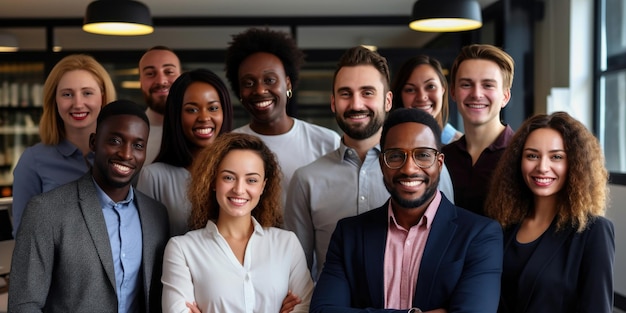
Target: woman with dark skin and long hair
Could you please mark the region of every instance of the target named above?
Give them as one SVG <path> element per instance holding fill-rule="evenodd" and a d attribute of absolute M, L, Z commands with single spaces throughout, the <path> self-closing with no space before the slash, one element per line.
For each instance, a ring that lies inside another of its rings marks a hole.
<path fill-rule="evenodd" d="M 219 136 L 209 149 L 204 149 L 194 161 L 188 193 L 192 206 L 190 221 L 191 231 L 184 235 L 171 238 L 164 254 L 163 281 L 163 312 L 180 312 L 188 308 L 193 312 L 211 313 L 218 312 L 308 312 L 313 285 L 302 247 L 294 233 L 278 228 L 282 223 L 282 212 L 280 207 L 281 175 L 275 156 L 260 138 L 252 135 L 232 133 Z"/>
<path fill-rule="evenodd" d="M 613 272 L 615 248 L 613 223 L 604 217 L 608 191 L 608 176 L 602 151 L 597 140 L 585 126 L 565 112 L 557 112 L 549 115 L 541 114 L 529 118 L 516 132 L 498 164 L 486 203 L 486 214 L 502 224 L 505 232 L 501 299 L 499 309 L 500 313 L 546 312 L 557 313 L 582 312 L 612 312 L 613 300 Z"/>
<path fill-rule="evenodd" d="M 180 75 L 171 86 L 165 109 L 163 132 L 160 151 L 153 163 L 145 167 L 141 172 L 136 188 L 162 203 L 167 207 L 170 221 L 170 235 L 182 235 L 189 229 L 188 223 L 191 207 L 187 197 L 187 182 L 190 176 L 189 169 L 193 160 L 202 149 L 211 145 L 218 136 L 231 130 L 233 122 L 233 111 L 229 93 L 225 85 L 219 77 L 211 71 L 206 69 L 196 69 Z"/>

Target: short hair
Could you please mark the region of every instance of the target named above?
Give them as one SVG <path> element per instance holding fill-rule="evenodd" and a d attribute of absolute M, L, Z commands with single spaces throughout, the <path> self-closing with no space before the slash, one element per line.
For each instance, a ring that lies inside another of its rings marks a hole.
<path fill-rule="evenodd" d="M 383 84 L 385 93 L 390 90 L 390 73 L 386 58 L 377 53 L 362 46 L 356 46 L 344 52 L 338 63 L 335 71 L 333 77 L 332 87 L 334 92 L 335 83 L 338 72 L 344 67 L 350 67 L 362 65 L 372 65 L 381 75 L 381 80 Z"/>
<path fill-rule="evenodd" d="M 145 108 L 134 102 L 133 101 L 121 99 L 112 102 L 103 107 L 99 114 L 97 118 L 97 131 L 103 123 L 103 122 L 112 117 L 123 115 L 131 115 L 136 116 L 142 119 L 147 125 L 149 130 L 150 125 L 149 120 L 145 112 Z"/>
<path fill-rule="evenodd" d="M 66 134 L 64 122 L 58 112 L 58 107 L 56 101 L 56 95 L 59 82 L 66 73 L 77 70 L 83 70 L 90 73 L 100 88 L 102 95 L 102 106 L 116 99 L 116 93 L 114 85 L 108 73 L 102 65 L 91 56 L 83 54 L 73 54 L 67 56 L 62 59 L 53 67 L 44 84 L 43 89 L 43 112 L 40 120 L 39 131 L 42 143 L 49 145 L 56 145 L 66 138 Z"/>
<path fill-rule="evenodd" d="M 223 121 L 220 129 L 215 132 L 219 135 L 232 131 L 233 125 L 233 109 L 229 92 L 223 81 L 213 72 L 207 69 L 201 68 L 182 73 L 172 84 L 166 102 L 163 127 L 163 132 L 160 150 L 154 162 L 163 162 L 178 167 L 187 167 L 192 164 L 193 157 L 191 145 L 185 137 L 182 125 L 182 111 L 184 95 L 188 87 L 195 82 L 204 82 L 214 87 L 218 93 L 223 115 Z"/>
<path fill-rule="evenodd" d="M 249 150 L 255 152 L 262 159 L 264 166 L 264 174 L 266 181 L 264 190 L 256 207 L 252 212 L 252 216 L 264 227 L 278 227 L 282 225 L 281 191 L 281 172 L 275 155 L 265 144 L 261 139 L 256 136 L 242 133 L 228 133 L 217 137 L 210 147 L 202 150 L 192 164 L 191 173 L 191 180 L 189 184 L 188 197 L 191 203 L 191 213 L 189 221 L 190 230 L 203 228 L 209 220 L 217 221 L 219 214 L 219 205 L 216 198 L 215 188 L 219 165 L 229 152 L 235 150 Z"/>
<path fill-rule="evenodd" d="M 427 55 L 417 55 L 405 61 L 395 76 L 392 85 L 391 90 L 394 96 L 392 102 L 392 110 L 399 108 L 404 107 L 401 96 L 403 88 L 416 68 L 421 65 L 428 65 L 434 70 L 437 75 L 444 90 L 442 102 L 442 108 L 439 114 L 435 118 L 442 129 L 448 121 L 449 111 L 449 103 L 448 96 L 449 92 L 447 79 L 443 71 L 442 65 L 438 60 Z"/>
<path fill-rule="evenodd" d="M 284 32 L 275 31 L 268 29 L 252 28 L 233 36 L 226 53 L 226 76 L 234 93 L 238 96 L 240 95 L 239 80 L 238 76 L 240 64 L 249 56 L 255 53 L 262 52 L 273 54 L 280 59 L 284 68 L 286 75 L 290 80 L 292 88 L 296 88 L 299 77 L 299 70 L 304 61 L 304 53 L 298 48 L 294 39 L 288 34 Z"/>
<path fill-rule="evenodd" d="M 384 123 L 382 130 L 380 142 L 381 149 L 385 150 L 386 136 L 390 129 L 399 124 L 411 122 L 425 125 L 431 129 L 435 137 L 436 145 L 437 150 L 441 150 L 442 146 L 441 135 L 441 129 L 439 125 L 432 115 L 423 110 L 415 108 L 400 108 L 391 111 Z"/>
<path fill-rule="evenodd" d="M 579 232 L 583 231 L 594 216 L 604 216 L 608 191 L 608 172 L 604 165 L 604 158 L 602 150 L 598 141 L 590 131 L 580 122 L 564 112 L 556 112 L 549 115 L 545 114 L 538 114 L 527 119 L 520 127 L 512 138 L 501 158 L 495 170 L 489 192 L 487 197 L 485 210 L 486 214 L 499 222 L 504 228 L 522 222 L 525 217 L 532 212 L 534 205 L 532 192 L 526 184 L 521 172 L 521 164 L 524 146 L 528 137 L 534 130 L 547 128 L 555 130 L 562 135 L 568 166 L 567 178 L 563 187 L 558 193 L 557 208 L 557 229 L 561 229 L 568 224 L 572 225 Z"/>
<path fill-rule="evenodd" d="M 466 60 L 475 59 L 479 59 L 491 61 L 497 64 L 502 74 L 503 82 L 503 88 L 507 89 L 511 89 L 514 75 L 514 60 L 510 55 L 501 49 L 492 45 L 484 44 L 471 44 L 473 45 L 464 46 L 461 51 L 455 59 L 451 68 L 450 77 L 450 84 L 451 88 L 454 88 L 456 83 L 456 75 L 461 63 Z"/>

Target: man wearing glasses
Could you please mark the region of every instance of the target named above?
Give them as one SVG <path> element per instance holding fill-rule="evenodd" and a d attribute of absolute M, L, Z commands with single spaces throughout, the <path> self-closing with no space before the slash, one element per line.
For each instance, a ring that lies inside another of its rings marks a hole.
<path fill-rule="evenodd" d="M 422 110 L 401 108 L 392 112 L 384 123 L 380 142 L 382 153 L 379 159 L 385 185 L 391 196 L 383 206 L 360 215 L 340 220 L 332 236 L 323 270 L 315 289 L 311 304 L 311 312 L 345 312 L 347 307 L 366 310 L 386 309 L 390 312 L 466 312 L 495 313 L 498 307 L 502 266 L 502 230 L 496 222 L 455 206 L 439 192 L 437 186 L 444 159 L 441 149 L 440 127 L 432 116 Z"/>

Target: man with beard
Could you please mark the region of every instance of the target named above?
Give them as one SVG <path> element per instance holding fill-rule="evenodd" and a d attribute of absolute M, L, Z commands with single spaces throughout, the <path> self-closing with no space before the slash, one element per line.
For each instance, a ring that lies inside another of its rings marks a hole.
<path fill-rule="evenodd" d="M 160 149 L 163 129 L 163 117 L 166 101 L 171 85 L 181 75 L 181 66 L 180 61 L 176 54 L 169 48 L 164 46 L 156 46 L 147 50 L 141 58 L 139 62 L 139 67 L 140 85 L 147 107 L 146 113 L 150 122 L 150 135 L 146 153 L 146 164 L 152 163 L 156 157 Z"/>
<path fill-rule="evenodd" d="M 167 211 L 162 204 L 132 188 L 131 182 L 141 169 L 145 159 L 145 147 L 149 133 L 149 122 L 143 108 L 132 101 L 118 100 L 103 107 L 98 117 L 96 132 L 91 134 L 89 142 L 90 149 L 94 152 L 94 163 L 90 172 L 77 180 L 32 198 L 27 207 L 17 234 L 13 257 L 8 305 L 9 312 L 160 312 L 162 285 L 160 280 L 164 248 L 169 236 Z"/>
<path fill-rule="evenodd" d="M 502 230 L 497 222 L 455 206 L 439 192 L 437 186 L 445 157 L 441 152 L 441 130 L 436 120 L 427 112 L 412 108 L 401 108 L 391 112 L 383 126 L 380 145 L 382 150 L 379 160 L 385 185 L 392 197 L 383 206 L 360 215 L 343 219 L 338 222 L 329 245 L 323 270 L 317 282 L 310 306 L 311 312 L 345 312 L 350 308 L 371 312 L 377 309 L 386 309 L 390 312 L 458 312 L 495 313 L 498 306 L 502 265 Z"/>

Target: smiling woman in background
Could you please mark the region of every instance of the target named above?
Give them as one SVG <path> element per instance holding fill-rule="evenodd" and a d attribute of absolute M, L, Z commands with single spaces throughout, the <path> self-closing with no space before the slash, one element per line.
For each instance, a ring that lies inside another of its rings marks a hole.
<path fill-rule="evenodd" d="M 529 118 L 517 131 L 503 154 L 493 177 L 486 207 L 486 214 L 499 221 L 505 230 L 501 301 L 498 313 L 548 312 L 555 313 L 585 312 L 590 313 L 610 313 L 613 309 L 613 272 L 615 248 L 613 223 L 604 217 L 607 194 L 608 176 L 602 151 L 597 140 L 584 125 L 564 112 L 557 112 L 550 115 L 540 114 Z"/>
<path fill-rule="evenodd" d="M 233 111 L 229 93 L 225 85 L 219 77 L 211 71 L 206 69 L 197 69 L 181 74 L 172 84 L 166 104 L 164 119 L 164 128 L 160 151 L 153 163 L 147 166 L 142 170 L 136 188 L 167 206 L 170 223 L 170 236 L 185 234 L 189 229 L 188 223 L 191 210 L 191 204 L 187 197 L 187 187 L 190 176 L 189 169 L 194 159 L 203 148 L 210 146 L 218 136 L 231 131 L 233 122 Z"/>
<path fill-rule="evenodd" d="M 41 142 L 25 150 L 14 169 L 13 196 L 13 236 L 15 237 L 27 202 L 34 196 L 75 180 L 83 176 L 93 163 L 93 154 L 89 148 L 89 137 L 96 129 L 96 120 L 102 106 L 115 100 L 116 94 L 111 78 L 103 66 L 91 56 L 80 54 L 66 56 L 54 66 L 44 83 L 43 94 L 43 112 L 39 127 Z"/>
<path fill-rule="evenodd" d="M 392 91 L 394 95 L 393 102 L 393 108 L 404 107 L 411 107 L 421 109 L 428 112 L 435 118 L 442 129 L 442 143 L 447 144 L 460 138 L 463 134 L 457 130 L 447 122 L 449 113 L 448 88 L 448 84 L 441 65 L 439 61 L 431 57 L 424 55 L 418 55 L 407 60 L 401 67 L 395 77 L 392 87 Z"/>

